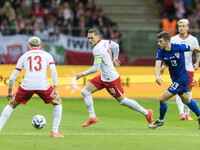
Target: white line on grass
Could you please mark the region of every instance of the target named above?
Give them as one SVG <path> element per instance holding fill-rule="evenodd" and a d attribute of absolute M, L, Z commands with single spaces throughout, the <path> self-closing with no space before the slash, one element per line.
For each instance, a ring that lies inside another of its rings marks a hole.
<path fill-rule="evenodd" d="M 90 135 L 105 136 L 200 136 L 200 134 L 182 134 L 176 133 L 178 134 L 168 133 L 164 134 L 163 132 L 163 134 L 155 133 L 147 133 L 143 134 L 135 133 L 123 133 L 125 134 L 119 133 L 62 133 L 60 134 L 67 135 Z M 50 135 L 50 133 L 0 133 L 0 135 Z"/>

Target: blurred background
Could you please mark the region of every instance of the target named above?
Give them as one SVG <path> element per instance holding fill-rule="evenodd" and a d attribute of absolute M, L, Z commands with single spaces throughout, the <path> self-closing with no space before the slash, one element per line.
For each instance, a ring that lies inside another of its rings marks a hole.
<path fill-rule="evenodd" d="M 64 65 L 92 65 L 93 61 L 91 55 L 91 50 L 86 38 L 88 29 L 95 27 L 100 30 L 102 39 L 110 39 L 120 44 L 120 60 L 122 61 L 122 65 L 139 66 L 150 66 L 154 65 L 157 48 L 156 39 L 156 34 L 162 30 L 167 30 L 173 37 L 177 32 L 177 20 L 184 18 L 190 19 L 190 32 L 199 39 L 200 13 L 200 0 L 115 0 L 35 0 L 0 0 L 0 64 L 15 64 L 17 60 L 23 53 L 27 51 L 27 39 L 34 35 L 42 38 L 43 48 L 52 54 L 57 64 Z M 76 58 L 81 55 L 85 57 Z"/>

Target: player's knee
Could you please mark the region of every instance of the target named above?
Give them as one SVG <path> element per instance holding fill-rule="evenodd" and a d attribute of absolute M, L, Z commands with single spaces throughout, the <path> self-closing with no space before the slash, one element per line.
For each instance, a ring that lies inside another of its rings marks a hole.
<path fill-rule="evenodd" d="M 120 101 L 119 102 L 120 105 L 125 106 L 126 97 L 123 97 L 125 98 Z"/>
<path fill-rule="evenodd" d="M 91 94 L 91 92 L 90 92 L 84 88 L 81 90 L 81 92 L 84 98 L 85 97 L 92 95 Z"/>

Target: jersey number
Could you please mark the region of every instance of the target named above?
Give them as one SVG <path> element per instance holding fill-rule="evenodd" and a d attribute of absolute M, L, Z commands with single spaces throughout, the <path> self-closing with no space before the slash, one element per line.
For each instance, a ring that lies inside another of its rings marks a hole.
<path fill-rule="evenodd" d="M 172 67 L 173 66 L 177 66 L 176 60 L 171 60 Z"/>
<path fill-rule="evenodd" d="M 41 65 L 41 57 L 39 56 L 35 56 L 33 60 L 34 61 L 38 62 L 37 63 L 37 66 L 34 66 L 35 71 L 40 71 L 42 66 Z M 32 56 L 30 56 L 26 59 L 29 61 L 29 70 L 32 71 L 33 71 L 32 62 Z"/>

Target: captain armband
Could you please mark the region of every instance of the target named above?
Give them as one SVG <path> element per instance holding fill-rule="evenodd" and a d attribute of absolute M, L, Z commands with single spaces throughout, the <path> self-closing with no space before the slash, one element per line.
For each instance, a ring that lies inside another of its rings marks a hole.
<path fill-rule="evenodd" d="M 94 59 L 94 63 L 101 63 L 102 62 L 102 58 L 96 57 Z"/>

